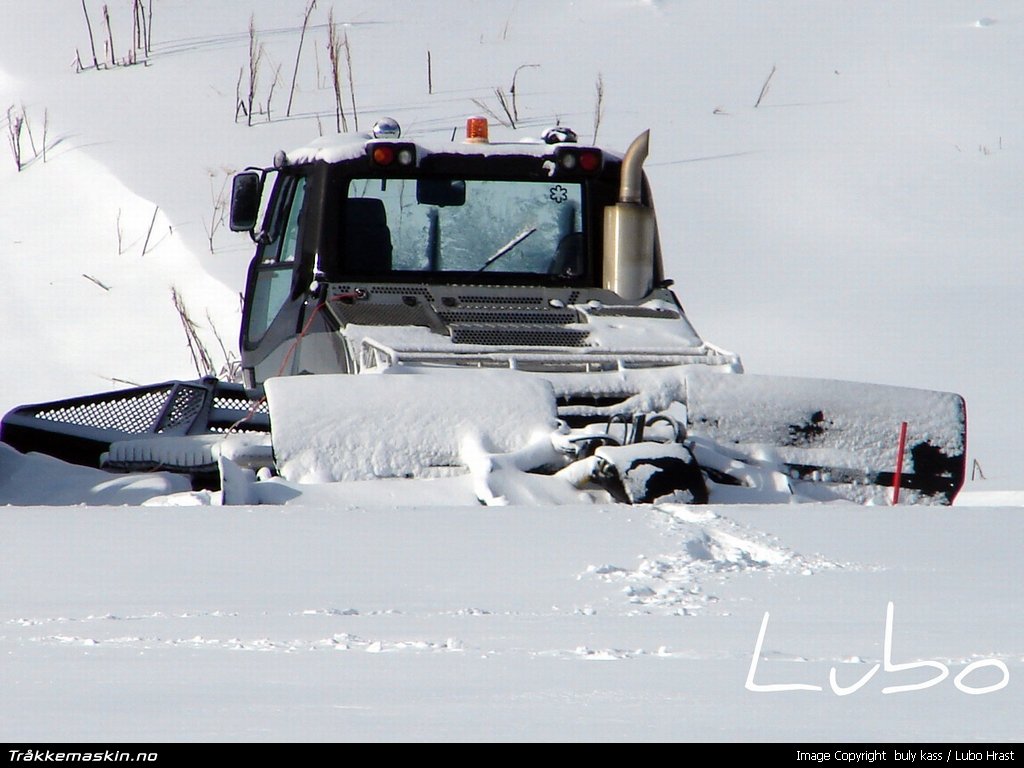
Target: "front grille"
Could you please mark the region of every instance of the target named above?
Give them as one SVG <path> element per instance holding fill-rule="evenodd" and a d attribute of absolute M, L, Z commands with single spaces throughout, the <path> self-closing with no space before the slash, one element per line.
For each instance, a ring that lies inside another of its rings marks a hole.
<path fill-rule="evenodd" d="M 451 331 L 452 343 L 459 344 L 498 346 L 536 346 L 559 347 L 588 347 L 588 332 L 579 330 L 554 327 L 521 327 L 453 327 Z"/>
<path fill-rule="evenodd" d="M 421 305 L 410 306 L 401 303 L 391 304 L 374 303 L 364 301 L 351 304 L 335 304 L 334 309 L 345 324 L 369 325 L 404 326 L 430 326 L 430 319 Z"/>
<path fill-rule="evenodd" d="M 544 303 L 544 296 L 509 296 L 498 294 L 493 296 L 470 295 L 459 295 L 457 298 L 460 303 L 471 305 L 477 304 L 482 305 L 492 305 L 499 304 L 503 306 L 509 306 L 522 305 L 526 306 L 541 305 Z"/>
<path fill-rule="evenodd" d="M 522 324 L 541 324 L 564 325 L 579 322 L 579 316 L 575 310 L 563 309 L 544 310 L 540 311 L 490 308 L 486 309 L 467 309 L 441 310 L 437 313 L 446 324 L 461 323 Z"/>

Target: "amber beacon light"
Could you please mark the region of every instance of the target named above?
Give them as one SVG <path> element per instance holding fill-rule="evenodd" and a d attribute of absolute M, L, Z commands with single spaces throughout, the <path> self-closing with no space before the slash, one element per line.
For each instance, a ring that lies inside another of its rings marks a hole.
<path fill-rule="evenodd" d="M 489 139 L 488 132 L 488 122 L 486 117 L 478 116 L 467 118 L 466 129 L 466 141 L 472 143 L 488 143 Z"/>

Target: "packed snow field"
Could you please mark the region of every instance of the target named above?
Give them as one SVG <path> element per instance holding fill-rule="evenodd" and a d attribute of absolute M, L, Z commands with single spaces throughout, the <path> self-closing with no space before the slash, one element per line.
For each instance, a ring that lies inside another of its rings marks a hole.
<path fill-rule="evenodd" d="M 749 372 L 849 379 L 960 392 L 968 400 L 970 457 L 982 471 L 951 509 L 820 504 L 687 507 L 678 505 L 458 506 L 387 485 L 348 497 L 299 493 L 287 507 L 140 507 L 183 488 L 170 475 L 115 477 L 0 448 L 0 616 L 0 737 L 7 741 L 376 739 L 1021 740 L 1024 628 L 1018 543 L 1023 535 L 1017 380 L 1024 344 L 1014 322 L 1024 225 L 1016 206 L 1021 175 L 1024 16 L 1013 3 L 716 3 L 511 1 L 503 3 L 344 3 L 333 14 L 348 36 L 359 127 L 387 113 L 411 136 L 447 137 L 470 114 L 502 111 L 494 92 L 515 80 L 520 133 L 491 122 L 495 138 L 538 133 L 558 121 L 617 149 L 651 127 L 649 162 L 667 268 L 692 322 L 708 340 L 740 353 Z M 196 374 L 170 293 L 174 286 L 221 365 L 230 362 L 250 241 L 226 231 L 218 204 L 230 173 L 335 129 L 333 92 L 327 80 L 327 4 L 317 3 L 304 39 L 290 117 L 286 113 L 305 3 L 262 0 L 214 5 L 154 0 L 148 63 L 92 70 L 89 37 L 80 10 L 50 0 L 9 7 L 0 35 L 0 123 L 25 116 L 20 173 L 12 155 L 0 157 L 0 255 L 4 260 L 5 373 L 0 408 Z M 238 82 L 248 60 L 250 14 L 265 52 L 251 124 L 237 109 Z M 132 3 L 109 3 L 114 51 L 121 60 L 130 48 Z M 102 58 L 100 5 L 87 1 Z M 769 685 L 815 686 L 821 690 L 762 690 Z"/>
<path fill-rule="evenodd" d="M 1018 740 L 1024 693 L 1020 579 L 1014 578 L 1021 525 L 1018 511 L 900 510 L 802 505 L 778 508 L 594 507 L 447 509 L 435 507 L 147 509 L 10 509 L 0 518 L 3 588 L 0 736 L 5 740 L 677 739 L 682 740 Z M 751 685 L 810 685 L 822 690 L 752 691 L 746 687 L 764 613 L 770 617 Z M 893 604 L 888 665 L 885 647 L 887 603 Z M 930 688 L 885 693 L 885 689 L 931 682 Z M 862 688 L 837 696 L 829 682 L 834 667 L 838 689 Z M 922 660 L 930 666 L 893 668 Z"/>

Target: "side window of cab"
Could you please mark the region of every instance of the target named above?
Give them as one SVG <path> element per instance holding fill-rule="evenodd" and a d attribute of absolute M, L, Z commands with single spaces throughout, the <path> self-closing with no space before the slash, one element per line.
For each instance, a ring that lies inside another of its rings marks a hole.
<path fill-rule="evenodd" d="M 268 220 L 265 226 L 265 239 L 258 261 L 254 266 L 255 272 L 250 278 L 254 281 L 247 328 L 247 337 L 250 342 L 257 342 L 265 333 L 290 296 L 300 244 L 302 218 L 307 182 L 303 175 L 283 178 L 268 211 Z"/>

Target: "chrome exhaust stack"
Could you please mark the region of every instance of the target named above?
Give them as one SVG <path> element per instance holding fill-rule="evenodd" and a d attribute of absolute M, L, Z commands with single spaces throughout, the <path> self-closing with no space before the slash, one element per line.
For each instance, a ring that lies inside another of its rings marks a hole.
<path fill-rule="evenodd" d="M 619 201 L 604 211 L 603 287 L 628 300 L 635 300 L 646 296 L 653 289 L 655 266 L 655 217 L 653 209 L 642 204 L 642 167 L 649 150 L 649 129 L 633 140 L 622 161 Z"/>

